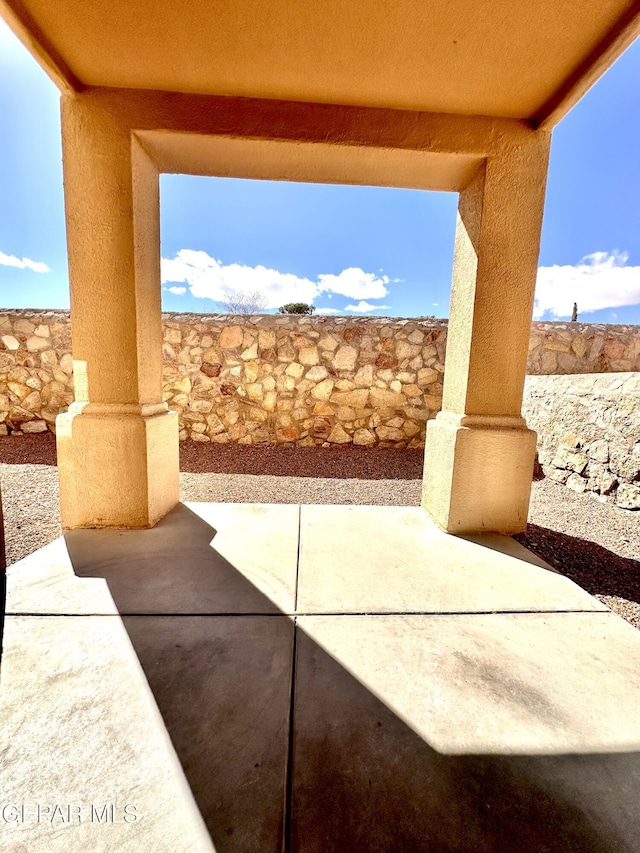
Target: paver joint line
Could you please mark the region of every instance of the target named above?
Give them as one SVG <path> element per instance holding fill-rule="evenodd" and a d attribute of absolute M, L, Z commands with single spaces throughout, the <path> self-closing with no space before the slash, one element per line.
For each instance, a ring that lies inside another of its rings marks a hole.
<path fill-rule="evenodd" d="M 291 813 L 293 793 L 293 759 L 294 737 L 294 702 L 296 683 L 296 658 L 297 636 L 297 617 L 294 617 L 294 626 L 292 644 L 292 652 L 291 675 L 289 705 L 289 724 L 285 787 L 284 819 L 283 838 L 283 853 L 289 853 L 291 846 Z"/>

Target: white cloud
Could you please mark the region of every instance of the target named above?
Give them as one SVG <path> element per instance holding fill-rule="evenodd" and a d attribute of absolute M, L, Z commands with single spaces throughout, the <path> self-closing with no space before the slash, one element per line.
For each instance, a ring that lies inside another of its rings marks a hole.
<path fill-rule="evenodd" d="M 361 301 L 355 305 L 353 304 L 345 306 L 345 311 L 355 312 L 360 313 L 368 313 L 375 310 L 386 309 L 392 307 L 388 305 L 373 305 L 365 301 Z"/>
<path fill-rule="evenodd" d="M 317 308 L 315 313 L 322 315 L 337 314 L 341 313 L 339 309 L 331 308 L 328 307 L 324 308 Z"/>
<path fill-rule="evenodd" d="M 161 258 L 161 278 L 163 283 L 172 282 L 187 284 L 193 296 L 225 302 L 225 294 L 231 291 L 247 294 L 258 291 L 264 294 L 267 301 L 266 308 L 276 308 L 288 302 L 305 302 L 311 305 L 318 296 L 336 294 L 356 299 L 381 299 L 388 293 L 386 285 L 390 282 L 386 276 L 378 277 L 359 268 L 348 268 L 337 274 L 320 274 L 315 282 L 309 279 L 267 268 L 261 265 L 252 267 L 236 264 L 225 265 L 203 251 L 182 249 L 172 258 Z"/>
<path fill-rule="evenodd" d="M 173 287 L 165 288 L 167 291 L 177 295 L 183 295 L 186 291 L 187 288 L 183 286 L 171 286 Z"/>
<path fill-rule="evenodd" d="M 535 296 L 534 318 L 538 319 L 547 313 L 555 317 L 571 316 L 573 302 L 577 303 L 579 315 L 603 309 L 640 304 L 640 266 L 627 266 L 628 254 L 615 251 L 611 253 L 598 252 L 585 256 L 575 265 L 539 267 Z"/>
<path fill-rule="evenodd" d="M 388 291 L 386 286 L 389 282 L 388 276 L 377 277 L 375 273 L 365 273 L 361 268 L 347 268 L 337 275 L 329 274 L 318 274 L 320 292 L 329 291 L 355 299 L 369 298 L 374 299 L 380 299 L 387 295 Z"/>
<path fill-rule="evenodd" d="M 0 251 L 0 265 L 15 267 L 21 269 L 29 269 L 35 272 L 42 273 L 51 272 L 50 268 L 42 262 L 37 262 L 27 258 L 21 258 L 11 255 L 7 255 Z"/>
<path fill-rule="evenodd" d="M 431 303 L 432 307 L 436 307 L 440 304 L 438 303 Z"/>

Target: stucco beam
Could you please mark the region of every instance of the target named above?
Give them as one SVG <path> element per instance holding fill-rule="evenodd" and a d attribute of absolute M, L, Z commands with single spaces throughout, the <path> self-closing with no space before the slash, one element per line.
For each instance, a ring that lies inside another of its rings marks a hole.
<path fill-rule="evenodd" d="M 151 91 L 93 88 L 78 96 L 98 111 L 106 110 L 141 141 L 160 171 L 304 181 L 372 184 L 458 191 L 465 187 L 484 159 L 510 145 L 529 140 L 534 132 L 526 122 L 509 119 L 241 98 L 193 95 Z"/>
<path fill-rule="evenodd" d="M 640 35 L 640 0 L 636 0 L 596 46 L 541 108 L 532 121 L 535 127 L 550 131 L 581 99 L 587 92 Z"/>
<path fill-rule="evenodd" d="M 19 0 L 0 0 L 0 17 L 4 19 L 10 28 L 47 74 L 62 93 L 79 93 L 83 88 L 82 84 L 43 33 Z"/>

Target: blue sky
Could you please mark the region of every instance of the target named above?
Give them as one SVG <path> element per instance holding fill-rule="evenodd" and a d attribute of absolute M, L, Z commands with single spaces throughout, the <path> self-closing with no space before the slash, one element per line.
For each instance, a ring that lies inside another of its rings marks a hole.
<path fill-rule="evenodd" d="M 219 312 L 228 292 L 261 293 L 268 311 L 287 301 L 313 302 L 319 313 L 390 316 L 448 315 L 457 195 L 376 188 L 277 183 L 164 175 L 161 179 L 161 237 L 163 307 L 173 311 Z M 534 315 L 538 319 L 566 319 L 577 300 L 582 321 L 640 324 L 640 40 L 627 51 L 554 132 Z M 58 90 L 0 20 L 0 112 L 3 130 L 0 136 L 0 307 L 69 307 L 62 182 Z"/>

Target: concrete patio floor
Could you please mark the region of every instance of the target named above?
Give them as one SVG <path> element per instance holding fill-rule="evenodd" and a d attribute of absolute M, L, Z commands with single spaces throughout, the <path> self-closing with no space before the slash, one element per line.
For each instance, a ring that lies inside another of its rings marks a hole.
<path fill-rule="evenodd" d="M 0 695 L 1 786 L 0 847 L 3 851 L 219 851 L 383 852 L 640 851 L 640 633 L 510 538 L 496 536 L 455 538 L 439 531 L 420 508 L 182 503 L 154 529 L 145 531 L 73 531 L 10 568 Z"/>

